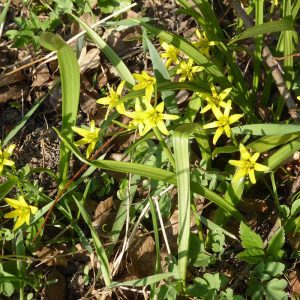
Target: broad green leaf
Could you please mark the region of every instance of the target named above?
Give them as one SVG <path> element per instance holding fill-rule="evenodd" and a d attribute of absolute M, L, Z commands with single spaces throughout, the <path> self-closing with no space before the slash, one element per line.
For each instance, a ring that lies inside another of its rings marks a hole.
<path fill-rule="evenodd" d="M 112 288 L 120 286 L 126 286 L 143 287 L 154 284 L 166 279 L 171 277 L 175 275 L 174 273 L 160 273 L 162 274 L 158 274 L 147 277 L 141 279 L 137 279 L 124 282 L 112 282 L 109 287 L 110 288 Z"/>
<path fill-rule="evenodd" d="M 293 22 L 290 18 L 286 18 L 281 20 L 268 22 L 261 25 L 259 25 L 247 28 L 247 29 L 232 40 L 231 40 L 229 44 L 235 43 L 239 40 L 240 40 L 252 37 L 257 37 L 255 36 L 276 32 L 280 32 L 286 30 L 294 30 L 294 27 Z"/>
<path fill-rule="evenodd" d="M 278 135 L 282 134 L 282 135 L 294 133 L 299 133 L 300 135 L 300 125 L 286 124 L 253 124 L 249 125 L 245 125 L 237 127 L 232 128 L 232 132 L 235 134 L 242 134 L 261 135 Z"/>
<path fill-rule="evenodd" d="M 71 16 L 80 24 L 80 25 L 87 33 L 99 48 L 101 50 L 102 50 L 105 55 L 116 69 L 120 77 L 127 82 L 132 86 L 136 85 L 135 84 L 135 81 L 131 73 L 127 67 L 121 59 L 111 47 L 107 45 L 107 44 L 91 27 L 82 20 L 74 15 Z"/>
<path fill-rule="evenodd" d="M 249 144 L 248 144 L 246 148 L 251 149 L 256 152 L 262 153 L 270 150 L 278 146 L 280 146 L 289 142 L 299 137 L 299 134 L 295 133 L 291 134 L 279 135 L 263 136 L 261 137 L 255 141 Z"/>
<path fill-rule="evenodd" d="M 275 260 L 280 260 L 282 257 L 284 253 L 284 252 L 282 249 L 283 246 L 285 242 L 285 235 L 283 227 L 281 227 L 274 235 L 269 242 L 267 249 L 267 255 L 272 257 Z"/>
<path fill-rule="evenodd" d="M 240 233 L 241 243 L 243 247 L 243 248 L 247 249 L 256 248 L 263 249 L 264 247 L 263 241 L 261 237 L 261 236 L 256 233 L 248 226 L 243 222 L 241 222 L 240 227 Z"/>
<path fill-rule="evenodd" d="M 175 131 L 173 137 L 174 153 L 175 157 L 176 169 L 176 173 L 178 192 L 179 225 L 178 246 L 178 270 L 180 278 L 183 282 L 185 282 L 188 257 L 189 241 L 191 221 L 191 213 L 190 174 L 189 151 L 189 137 L 191 133 L 195 130 L 195 126 L 191 124 L 185 124 L 178 127 Z"/>
<path fill-rule="evenodd" d="M 247 262 L 250 264 L 256 264 L 260 262 L 264 257 L 264 252 L 262 249 L 258 248 L 250 248 L 241 252 L 236 256 L 237 258 Z"/>
<path fill-rule="evenodd" d="M 266 294 L 266 300 L 273 300 L 278 299 L 283 300 L 288 299 L 288 294 L 283 290 L 287 287 L 288 283 L 285 279 L 280 279 L 274 278 L 266 284 L 265 288 Z"/>
<path fill-rule="evenodd" d="M 99 260 L 103 278 L 106 285 L 108 287 L 111 283 L 111 277 L 109 264 L 107 256 L 96 231 L 92 224 L 92 222 L 86 210 L 82 205 L 77 199 L 74 199 L 83 218 L 90 230 L 92 237 L 96 250 L 97 255 Z"/>
<path fill-rule="evenodd" d="M 52 51 L 56 50 L 57 54 L 60 71 L 62 92 L 62 130 L 68 139 L 73 140 L 74 133 L 71 128 L 76 122 L 79 103 L 80 83 L 80 73 L 77 59 L 71 47 L 59 36 L 52 33 L 43 33 L 40 37 L 40 42 L 42 46 Z M 62 144 L 60 150 L 59 173 L 60 181 L 62 182 L 67 179 L 70 159 L 70 151 Z"/>

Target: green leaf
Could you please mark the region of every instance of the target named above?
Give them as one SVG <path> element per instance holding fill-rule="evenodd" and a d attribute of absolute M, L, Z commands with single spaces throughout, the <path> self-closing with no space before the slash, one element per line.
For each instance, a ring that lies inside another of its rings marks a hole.
<path fill-rule="evenodd" d="M 244 32 L 241 33 L 227 44 L 231 44 L 243 39 L 254 37 L 268 33 L 279 32 L 286 30 L 294 30 L 294 27 L 293 22 L 291 18 L 286 18 L 281 20 L 269 22 L 259 25 L 247 28 Z"/>
<path fill-rule="evenodd" d="M 249 248 L 239 253 L 236 257 L 251 264 L 255 264 L 259 263 L 263 259 L 265 254 L 263 250 L 259 248 Z"/>
<path fill-rule="evenodd" d="M 57 54 L 60 71 L 62 92 L 62 130 L 66 135 L 66 137 L 72 141 L 74 134 L 71 128 L 76 122 L 79 103 L 80 83 L 80 73 L 77 59 L 71 47 L 59 36 L 52 33 L 43 33 L 40 37 L 40 42 L 42 46 L 52 51 L 56 50 Z M 59 172 L 60 181 L 63 182 L 68 176 L 70 157 L 71 152 L 62 143 L 60 151 Z"/>
<path fill-rule="evenodd" d="M 299 133 L 300 131 L 300 125 L 286 124 L 253 124 L 249 125 L 245 125 L 232 128 L 232 132 L 235 134 L 241 134 L 260 135 L 282 135 L 294 133 Z"/>
<path fill-rule="evenodd" d="M 287 286 L 288 284 L 286 280 L 284 279 L 280 279 L 274 278 L 266 284 L 265 288 L 266 296 L 266 300 L 283 300 L 288 299 L 288 295 L 284 290 Z"/>
<path fill-rule="evenodd" d="M 111 47 L 109 47 L 105 41 L 87 24 L 79 18 L 74 15 L 71 16 L 80 24 L 80 25 L 87 33 L 95 43 L 97 46 L 105 55 L 116 69 L 120 77 L 124 80 L 129 83 L 129 85 L 133 86 L 135 85 L 135 81 L 131 73 L 127 67 L 121 59 Z"/>
<path fill-rule="evenodd" d="M 278 276 L 283 275 L 284 269 L 285 269 L 285 265 L 284 264 L 279 262 L 275 262 L 271 261 L 272 262 L 260 262 L 255 268 L 256 277 L 258 277 L 261 281 L 265 281 L 270 279 L 270 278 Z"/>
<path fill-rule="evenodd" d="M 269 242 L 267 250 L 267 255 L 272 257 L 274 260 L 278 260 L 281 259 L 285 251 L 281 250 L 285 242 L 285 236 L 283 227 L 281 227 L 273 236 Z"/>
<path fill-rule="evenodd" d="M 0 185 L 0 200 L 2 200 L 10 191 L 15 185 L 16 183 L 17 182 L 13 180 L 9 180 L 4 183 Z"/>
<path fill-rule="evenodd" d="M 110 286 L 108 287 L 111 288 L 121 286 L 127 286 L 144 287 L 161 281 L 171 277 L 175 275 L 174 273 L 160 273 L 162 274 L 158 274 L 147 277 L 141 279 L 137 279 L 124 282 L 112 282 Z"/>
<path fill-rule="evenodd" d="M 106 285 L 107 286 L 111 285 L 111 278 L 109 264 L 107 256 L 96 231 L 92 224 L 92 222 L 86 210 L 82 205 L 77 199 L 74 199 L 83 218 L 90 230 L 96 250 L 97 254 L 99 260 L 103 278 Z"/>
<path fill-rule="evenodd" d="M 240 234 L 241 242 L 242 246 L 246 249 L 250 249 L 254 248 L 263 249 L 264 247 L 262 238 L 256 233 L 248 226 L 243 222 L 241 222 L 240 227 Z"/>
<path fill-rule="evenodd" d="M 188 259 L 189 240 L 190 232 L 191 212 L 190 175 L 189 150 L 189 137 L 191 133 L 195 130 L 195 126 L 191 124 L 185 124 L 178 127 L 175 131 L 173 137 L 174 153 L 175 157 L 176 169 L 176 174 L 178 190 L 178 199 L 179 221 L 178 251 L 178 270 L 180 278 L 184 283 L 186 276 L 186 271 Z"/>

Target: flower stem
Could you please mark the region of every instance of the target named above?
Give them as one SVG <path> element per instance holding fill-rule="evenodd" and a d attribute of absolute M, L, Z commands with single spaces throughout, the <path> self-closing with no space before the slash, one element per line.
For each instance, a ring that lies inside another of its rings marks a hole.
<path fill-rule="evenodd" d="M 175 161 L 173 156 L 170 150 L 164 140 L 160 132 L 157 128 L 153 128 L 153 130 L 162 147 L 170 162 L 175 169 Z"/>

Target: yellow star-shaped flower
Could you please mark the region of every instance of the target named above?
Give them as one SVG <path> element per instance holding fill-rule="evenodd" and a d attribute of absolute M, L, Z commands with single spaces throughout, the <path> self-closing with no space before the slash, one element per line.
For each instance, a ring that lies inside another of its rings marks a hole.
<path fill-rule="evenodd" d="M 75 142 L 75 145 L 80 146 L 87 144 L 89 144 L 89 145 L 86 152 L 86 158 L 89 158 L 96 145 L 96 144 L 98 141 L 98 137 L 100 129 L 95 127 L 95 122 L 93 119 L 90 123 L 90 128 L 89 130 L 73 126 L 72 129 L 72 130 L 78 134 L 83 137 L 83 138 Z"/>
<path fill-rule="evenodd" d="M 161 53 L 161 57 L 166 59 L 166 68 L 169 68 L 172 63 L 177 64 L 179 64 L 179 60 L 178 58 L 180 51 L 180 50 L 176 48 L 176 47 L 165 42 L 161 42 L 161 45 L 165 52 Z"/>
<path fill-rule="evenodd" d="M 210 58 L 210 52 L 209 54 L 210 47 L 215 45 L 218 43 L 214 41 L 209 41 L 206 35 L 205 31 L 202 31 L 202 34 L 197 28 L 196 33 L 196 34 L 199 40 L 198 41 L 193 43 L 198 49 L 199 47 L 200 52 L 208 58 Z"/>
<path fill-rule="evenodd" d="M 154 87 L 156 83 L 156 78 L 149 75 L 146 71 L 142 71 L 142 73 L 140 74 L 134 73 L 133 76 L 138 82 L 138 84 L 133 87 L 133 90 L 136 90 L 145 89 L 145 95 L 147 100 L 150 101 L 153 93 L 154 91 Z"/>
<path fill-rule="evenodd" d="M 33 214 L 33 215 L 38 211 L 38 207 L 28 205 L 25 200 L 23 196 L 20 195 L 17 200 L 9 198 L 4 199 L 7 203 L 9 205 L 13 208 L 16 209 L 4 215 L 4 218 L 13 218 L 17 217 L 17 221 L 15 223 L 13 230 L 17 230 L 19 228 L 25 223 L 29 226 L 30 219 L 30 215 Z"/>
<path fill-rule="evenodd" d="M 108 96 L 100 98 L 96 102 L 103 105 L 108 105 L 107 113 L 106 114 L 105 119 L 107 119 L 107 117 L 111 109 L 116 108 L 116 109 L 121 115 L 125 110 L 125 108 L 123 103 L 119 104 L 117 104 L 121 97 L 125 82 L 126 81 L 122 81 L 118 86 L 116 91 L 112 88 L 109 89 L 109 91 Z"/>
<path fill-rule="evenodd" d="M 179 77 L 179 82 L 183 82 L 187 79 L 190 81 L 192 81 L 195 73 L 201 72 L 201 71 L 205 69 L 203 66 L 193 66 L 194 63 L 192 59 L 189 59 L 188 62 L 184 61 L 181 62 L 178 69 L 177 68 L 176 74 L 181 74 L 180 79 Z"/>
<path fill-rule="evenodd" d="M 233 178 L 233 180 L 238 180 L 248 175 L 250 180 L 252 184 L 256 184 L 255 171 L 257 171 L 264 172 L 269 170 L 269 167 L 266 166 L 261 164 L 257 163 L 256 162 L 260 155 L 261 154 L 257 152 L 251 156 L 251 155 L 248 150 L 247 150 L 243 144 L 240 144 L 239 148 L 241 156 L 241 160 L 229 160 L 229 164 L 230 164 L 239 168 L 238 169 Z"/>
<path fill-rule="evenodd" d="M 207 124 L 203 126 L 204 129 L 215 128 L 217 128 L 213 138 L 213 144 L 215 145 L 217 142 L 219 138 L 223 133 L 224 131 L 227 136 L 227 137 L 231 137 L 232 133 L 231 132 L 230 124 L 237 122 L 243 115 L 244 114 L 235 114 L 231 116 L 229 116 L 231 108 L 231 102 L 230 99 L 227 103 L 223 114 L 220 109 L 215 106 L 212 107 L 212 110 L 217 120 L 217 121 L 212 122 Z"/>
<path fill-rule="evenodd" d="M 214 106 L 219 107 L 217 108 L 221 107 L 225 108 L 226 106 L 225 98 L 228 96 L 232 89 L 233 88 L 228 88 L 224 90 L 219 94 L 217 92 L 215 87 L 213 83 L 210 84 L 211 94 L 207 93 L 198 93 L 199 96 L 207 101 L 207 105 L 200 111 L 200 113 L 204 113 L 210 110 Z"/>
<path fill-rule="evenodd" d="M 176 115 L 166 114 L 163 113 L 164 109 L 164 102 L 162 102 L 155 107 L 153 107 L 147 100 L 143 102 L 146 108 L 146 110 L 142 111 L 141 109 L 140 111 L 128 112 L 126 115 L 131 118 L 138 124 L 142 122 L 144 127 L 141 133 L 139 134 L 142 136 L 144 135 L 152 129 L 157 127 L 159 131 L 161 131 L 164 135 L 168 135 L 169 133 L 165 125 L 164 120 L 175 120 L 179 118 L 180 117 Z"/>
<path fill-rule="evenodd" d="M 11 144 L 5 149 L 4 150 L 0 149 L 0 174 L 1 176 L 4 166 L 6 166 L 13 167 L 15 163 L 11 160 L 9 160 L 9 158 L 12 154 L 14 149 L 16 146 L 15 144 Z"/>

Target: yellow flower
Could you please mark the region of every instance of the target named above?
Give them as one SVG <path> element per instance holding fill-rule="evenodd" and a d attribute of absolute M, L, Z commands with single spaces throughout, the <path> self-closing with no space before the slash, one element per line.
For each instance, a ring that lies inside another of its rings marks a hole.
<path fill-rule="evenodd" d="M 239 179 L 244 177 L 249 174 L 249 178 L 252 184 L 256 183 L 255 175 L 255 171 L 257 171 L 264 172 L 269 170 L 269 167 L 266 166 L 261 164 L 257 163 L 256 162 L 260 155 L 261 154 L 257 152 L 251 156 L 251 155 L 248 150 L 247 150 L 243 144 L 240 144 L 239 148 L 241 156 L 241 160 L 229 160 L 229 164 L 230 164 L 239 168 L 235 174 L 233 178 L 233 180 L 239 180 Z"/>
<path fill-rule="evenodd" d="M 99 128 L 95 128 L 95 122 L 93 119 L 90 123 L 90 130 L 85 129 L 76 127 L 74 126 L 73 125 L 72 130 L 83 137 L 83 138 L 75 142 L 75 143 L 77 146 L 81 146 L 86 144 L 90 144 L 89 145 L 86 152 L 86 158 L 89 158 L 96 145 L 96 144 L 98 141 L 98 137 L 100 129 Z"/>
<path fill-rule="evenodd" d="M 146 71 L 142 71 L 142 74 L 140 74 L 134 73 L 133 76 L 139 83 L 133 87 L 133 90 L 136 90 L 145 89 L 145 93 L 146 99 L 150 101 L 153 93 L 154 91 L 154 87 L 156 83 L 156 78 L 149 75 L 148 75 Z"/>
<path fill-rule="evenodd" d="M 177 64 L 179 63 L 179 59 L 178 58 L 180 51 L 180 50 L 176 48 L 176 47 L 165 42 L 161 42 L 161 44 L 162 48 L 166 51 L 163 53 L 161 53 L 161 57 L 167 59 L 166 64 L 166 68 L 169 68 L 172 63 Z"/>
<path fill-rule="evenodd" d="M 244 114 L 235 114 L 231 116 L 229 116 L 231 108 L 231 103 L 230 99 L 227 103 L 223 114 L 220 109 L 215 106 L 211 107 L 214 114 L 217 119 L 218 120 L 207 124 L 203 126 L 204 129 L 213 128 L 217 128 L 217 129 L 214 135 L 213 142 L 214 146 L 216 144 L 219 138 L 223 133 L 224 131 L 227 136 L 227 137 L 231 137 L 232 133 L 231 132 L 230 124 L 237 122 L 243 115 Z"/>
<path fill-rule="evenodd" d="M 199 41 L 193 43 L 198 49 L 199 47 L 199 51 L 208 58 L 210 58 L 210 54 L 209 52 L 210 46 L 213 46 L 217 44 L 217 42 L 213 41 L 209 41 L 206 35 L 205 31 L 202 31 L 202 34 L 197 28 L 196 32 L 197 38 L 198 36 Z"/>
<path fill-rule="evenodd" d="M 116 91 L 112 88 L 109 89 L 109 91 L 108 96 L 100 98 L 96 102 L 103 105 L 108 105 L 107 113 L 106 114 L 105 119 L 107 119 L 108 114 L 111 109 L 116 108 L 116 109 L 119 113 L 123 113 L 125 110 L 124 104 L 123 103 L 119 104 L 117 104 L 121 97 L 125 82 L 124 79 L 118 86 Z"/>
<path fill-rule="evenodd" d="M 192 59 L 189 59 L 188 62 L 182 61 L 179 66 L 179 67 L 176 72 L 176 74 L 181 74 L 179 81 L 179 82 L 183 82 L 188 78 L 189 81 L 193 80 L 194 74 L 195 73 L 200 72 L 205 69 L 203 66 L 193 66 L 193 62 L 194 63 Z"/>
<path fill-rule="evenodd" d="M 137 128 L 139 132 L 139 135 L 142 136 L 143 134 L 144 124 L 144 120 L 146 116 L 146 113 L 142 110 L 141 106 L 140 101 L 139 99 L 136 99 L 135 104 L 135 111 L 133 112 L 125 112 L 124 114 L 132 119 L 129 123 L 128 129 L 132 129 Z"/>
<path fill-rule="evenodd" d="M 14 166 L 15 163 L 11 160 L 8 159 L 12 154 L 13 151 L 16 146 L 15 144 L 12 144 L 5 149 L 4 150 L 0 149 L 0 174 L 1 176 L 4 166 L 10 166 L 10 167 Z"/>
<path fill-rule="evenodd" d="M 164 109 L 164 102 L 162 102 L 155 107 L 154 107 L 147 101 L 143 101 L 144 105 L 146 106 L 146 110 L 144 111 L 141 110 L 127 113 L 127 116 L 133 119 L 133 121 L 137 124 L 141 124 L 141 121 L 144 127 L 142 131 L 140 129 L 140 135 L 142 136 L 144 135 L 153 128 L 158 128 L 164 135 L 168 135 L 169 133 L 165 125 L 164 120 L 175 120 L 179 118 L 180 117 L 176 115 L 166 114 L 163 113 Z"/>
<path fill-rule="evenodd" d="M 20 228 L 25 222 L 28 226 L 30 221 L 30 216 L 31 214 L 35 214 L 38 210 L 38 208 L 37 207 L 28 205 L 25 200 L 23 196 L 19 196 L 17 200 L 9 198 L 4 199 L 7 203 L 9 205 L 13 208 L 16 209 L 4 215 L 4 218 L 12 218 L 17 217 L 17 221 L 15 223 L 14 229 L 12 230 L 18 230 L 16 229 Z"/>
<path fill-rule="evenodd" d="M 221 107 L 225 108 L 226 107 L 226 103 L 224 100 L 228 95 L 231 92 L 232 88 L 228 88 L 224 90 L 219 94 L 217 94 L 216 89 L 213 83 L 210 84 L 211 94 L 205 93 L 198 93 L 200 97 L 205 99 L 207 101 L 207 105 L 202 109 L 200 113 L 204 113 L 210 110 L 214 106 L 219 107 L 217 108 Z"/>

